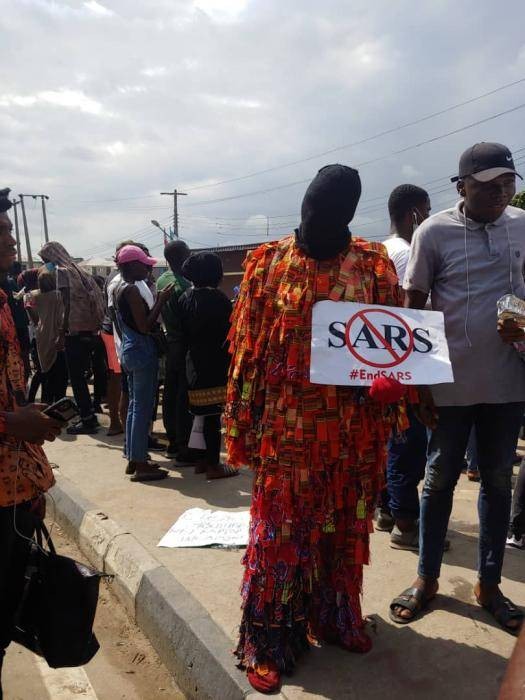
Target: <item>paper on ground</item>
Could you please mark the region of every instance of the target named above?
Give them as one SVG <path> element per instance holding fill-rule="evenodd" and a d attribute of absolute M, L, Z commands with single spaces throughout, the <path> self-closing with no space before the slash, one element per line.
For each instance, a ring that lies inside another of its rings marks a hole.
<path fill-rule="evenodd" d="M 249 520 L 249 511 L 236 512 L 224 511 L 213 511 L 208 509 L 192 508 L 183 513 L 158 544 L 159 547 L 201 547 L 213 545 L 236 546 L 246 546 L 248 542 Z"/>

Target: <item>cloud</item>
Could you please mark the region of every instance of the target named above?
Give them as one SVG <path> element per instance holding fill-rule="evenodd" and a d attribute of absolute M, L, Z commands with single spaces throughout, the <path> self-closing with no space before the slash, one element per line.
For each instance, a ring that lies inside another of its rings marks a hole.
<path fill-rule="evenodd" d="M 147 91 L 146 87 L 142 85 L 123 85 L 117 87 L 118 92 L 122 94 L 138 94 L 143 93 Z"/>
<path fill-rule="evenodd" d="M 159 77 L 167 75 L 168 70 L 166 66 L 154 66 L 152 67 L 145 68 L 140 71 L 141 75 L 148 77 Z"/>
<path fill-rule="evenodd" d="M 114 12 L 95 0 L 90 0 L 83 2 L 81 7 L 72 7 L 70 4 L 56 0 L 20 0 L 25 5 L 30 6 L 36 9 L 58 18 L 72 18 L 76 17 L 80 18 L 84 16 L 111 17 L 115 15 Z"/>
<path fill-rule="evenodd" d="M 102 148 L 111 156 L 118 156 L 122 155 L 126 153 L 128 149 L 124 143 L 120 141 L 115 141 L 115 142 L 108 144 Z"/>
<path fill-rule="evenodd" d="M 409 164 L 404 164 L 401 169 L 401 172 L 406 178 L 411 179 L 418 179 L 421 177 L 421 173 L 418 169 L 413 166 Z"/>
<path fill-rule="evenodd" d="M 87 96 L 80 91 L 65 89 L 58 90 L 44 90 L 32 95 L 20 95 L 12 94 L 0 95 L 0 107 L 7 107 L 13 106 L 26 107 L 32 107 L 39 104 L 46 104 L 82 112 L 98 116 L 107 114 L 101 104 L 97 101 Z"/>
<path fill-rule="evenodd" d="M 224 106 L 228 108 L 255 109 L 259 109 L 264 105 L 258 100 L 245 97 L 231 97 L 223 95 L 215 95 L 203 94 L 202 99 L 218 106 Z"/>
<path fill-rule="evenodd" d="M 248 4 L 248 0 L 194 0 L 193 5 L 196 9 L 200 10 L 214 19 L 219 22 L 231 22 L 237 20 Z"/>
<path fill-rule="evenodd" d="M 409 180 L 430 190 L 434 212 L 455 200 L 455 190 L 446 178 L 455 172 L 459 153 L 477 140 L 498 140 L 516 149 L 525 146 L 522 110 L 396 156 L 392 153 L 522 103 L 523 83 L 406 129 L 397 127 L 525 76 L 525 41 L 520 23 L 507 21 L 509 16 L 521 16 L 523 0 L 507 0 L 505 13 L 491 3 L 441 1 L 419 3 L 416 13 L 410 1 L 324 0 L 110 0 L 18 0 L 15 12 L 3 13 L 0 51 L 0 146 L 5 184 L 16 191 L 38 191 L 49 195 L 49 231 L 76 255 L 110 252 L 116 240 L 136 236 L 150 242 L 156 254 L 162 239 L 149 223 L 152 217 L 169 226 L 173 203 L 159 193 L 176 187 L 189 194 L 179 201 L 182 234 L 194 245 L 266 241 L 266 220 L 271 236 L 282 236 L 296 225 L 305 183 L 328 161 L 359 165 L 364 190 L 354 232 L 382 240 L 388 231 L 387 196 L 396 185 Z M 490 26 L 492 39 L 483 48 L 464 40 L 467 25 L 471 36 L 484 36 Z M 36 247 L 41 224 L 38 208 L 27 212 Z M 335 150 L 340 144 L 363 143 Z M 376 139 L 367 138 L 394 129 Z"/>
<path fill-rule="evenodd" d="M 95 0 L 89 0 L 88 2 L 84 2 L 84 7 L 90 12 L 95 15 L 99 17 L 112 17 L 115 13 L 111 10 L 106 7 Z"/>

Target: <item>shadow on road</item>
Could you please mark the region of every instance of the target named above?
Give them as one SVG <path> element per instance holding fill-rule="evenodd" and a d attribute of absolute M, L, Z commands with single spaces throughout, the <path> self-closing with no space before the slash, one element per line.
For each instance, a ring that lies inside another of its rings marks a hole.
<path fill-rule="evenodd" d="M 378 616 L 373 616 L 376 630 L 371 632 L 374 643 L 372 651 L 364 656 L 352 654 L 333 647 L 314 649 L 300 658 L 296 671 L 292 677 L 285 679 L 284 694 L 293 692 L 287 685 L 323 698 L 342 698 L 349 700 L 368 698 L 372 699 L 405 700 L 412 698 L 424 698 L 428 700 L 442 700 L 450 698 L 460 698 L 464 700 L 493 700 L 496 696 L 506 665 L 504 657 L 481 648 L 439 637 L 433 638 L 419 634 L 413 627 L 394 627 Z"/>

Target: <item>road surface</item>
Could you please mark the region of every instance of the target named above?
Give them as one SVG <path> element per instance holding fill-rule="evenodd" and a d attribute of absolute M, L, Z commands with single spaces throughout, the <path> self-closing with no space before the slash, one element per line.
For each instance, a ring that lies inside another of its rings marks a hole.
<path fill-rule="evenodd" d="M 4 700 L 185 700 L 183 695 L 145 637 L 131 621 L 122 607 L 111 592 L 111 585 L 103 582 L 100 588 L 100 597 L 95 629 L 101 648 L 93 660 L 85 667 L 69 669 L 50 669 L 44 661 L 14 643 L 9 647 L 4 666 L 3 680 L 4 690 Z M 81 561 L 86 559 L 55 525 L 52 534 L 57 550 Z"/>

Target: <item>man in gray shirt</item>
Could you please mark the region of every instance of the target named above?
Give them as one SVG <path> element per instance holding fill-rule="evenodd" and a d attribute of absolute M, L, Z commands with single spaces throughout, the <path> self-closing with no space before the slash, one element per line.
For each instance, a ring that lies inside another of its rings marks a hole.
<path fill-rule="evenodd" d="M 516 633 L 523 621 L 523 614 L 499 589 L 510 511 L 512 463 L 525 404 L 525 364 L 511 343 L 523 338 L 523 331 L 512 322 L 497 325 L 496 301 L 508 292 L 525 300 L 523 269 L 525 261 L 525 211 L 508 206 L 515 192 L 516 173 L 510 151 L 502 144 L 480 143 L 467 150 L 460 159 L 457 189 L 462 199 L 454 208 L 436 214 L 421 224 L 414 236 L 404 283 L 407 307 L 423 309 L 430 292 L 432 308 L 443 312 L 455 383 L 434 386 L 431 391 L 422 387 L 419 414 L 424 423 L 432 429 L 421 505 L 419 574 L 413 585 L 391 603 L 390 618 L 399 623 L 411 622 L 436 594 L 446 532 L 452 506 L 454 488 L 459 478 L 471 427 L 476 431 L 481 482 L 479 502 L 480 531 L 479 544 L 479 579 L 475 586 L 476 598 L 508 632 Z"/>

